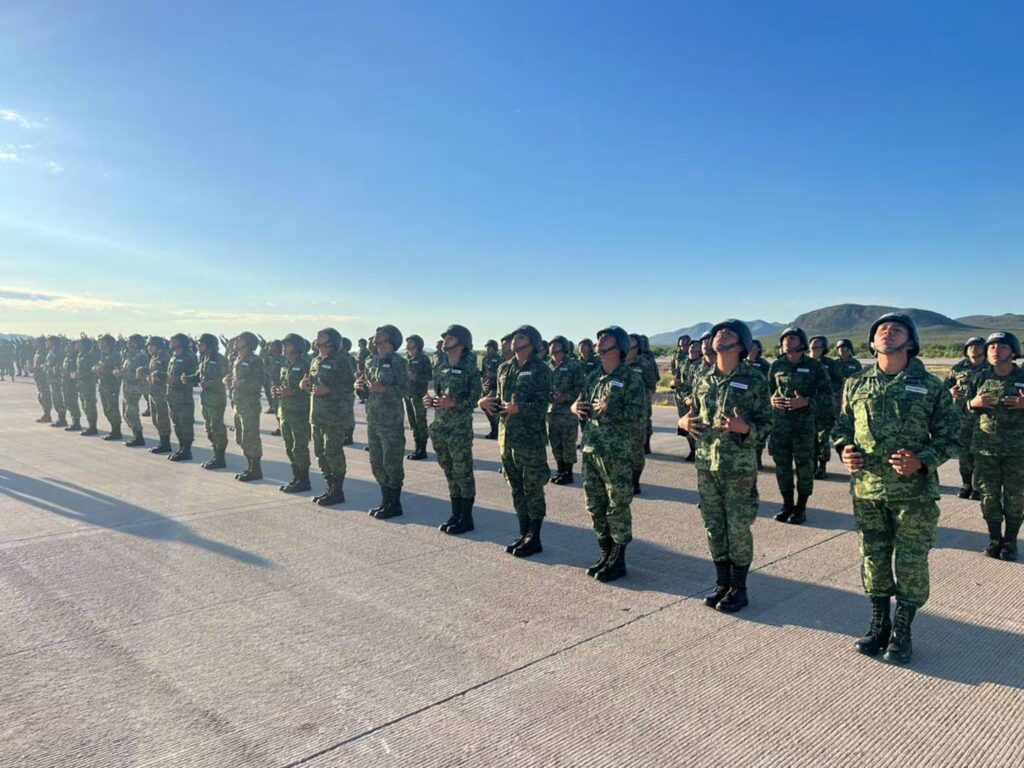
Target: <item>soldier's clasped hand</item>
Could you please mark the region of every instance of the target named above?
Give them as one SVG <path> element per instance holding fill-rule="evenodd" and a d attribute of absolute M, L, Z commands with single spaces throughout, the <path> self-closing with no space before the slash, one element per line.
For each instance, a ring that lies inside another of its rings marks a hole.
<path fill-rule="evenodd" d="M 859 471 L 864 468 L 864 457 L 862 453 L 856 450 L 855 446 L 847 445 L 843 449 L 841 455 L 841 461 L 851 473 Z"/>
<path fill-rule="evenodd" d="M 890 455 L 889 459 L 889 463 L 898 474 L 902 476 L 910 476 L 919 472 L 923 466 L 922 462 L 911 452 L 905 449 L 901 449 Z"/>
<path fill-rule="evenodd" d="M 740 414 L 739 408 L 734 408 L 732 415 L 728 416 L 723 413 L 717 428 L 727 432 L 743 435 L 748 434 L 750 430 L 750 425 Z"/>

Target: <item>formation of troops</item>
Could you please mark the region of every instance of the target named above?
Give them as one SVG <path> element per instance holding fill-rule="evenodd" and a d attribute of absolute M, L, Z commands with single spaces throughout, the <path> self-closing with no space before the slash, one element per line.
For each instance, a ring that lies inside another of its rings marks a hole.
<path fill-rule="evenodd" d="M 479 359 L 469 329 L 455 323 L 443 331 L 430 357 L 421 338 L 385 324 L 356 348 L 334 328 L 321 329 L 311 342 L 296 333 L 271 343 L 247 331 L 230 340 L 213 336 L 39 338 L 29 359 L 0 343 L 0 374 L 7 373 L 9 351 L 18 353 L 10 368 L 34 376 L 43 413 L 37 421 L 84 435 L 98 435 L 98 408 L 110 425 L 103 439 L 134 448 L 146 446 L 142 416 L 149 416 L 159 442 L 149 450 L 175 461 L 192 460 L 196 389 L 212 454 L 203 469 L 224 469 L 229 430 L 224 417 L 231 405 L 235 441 L 248 462 L 238 481 L 262 479 L 260 421 L 265 396 L 290 460 L 293 478 L 279 490 L 291 494 L 310 491 L 311 447 L 327 487 L 313 502 L 325 507 L 344 503 L 345 446 L 353 444 L 356 397 L 365 404 L 370 463 L 381 501 L 368 513 L 379 520 L 401 515 L 405 460 L 424 460 L 429 439 L 448 483 L 452 513 L 439 529 L 452 536 L 474 530 L 473 411 L 486 414 L 520 529 L 505 551 L 518 558 L 541 553 L 546 484 L 570 485 L 581 453 L 583 488 L 600 555 L 586 573 L 604 583 L 626 576 L 626 550 L 632 539 L 631 509 L 650 450 L 652 404 L 660 373 L 646 337 L 611 325 L 575 345 L 562 335 L 545 341 L 534 326 L 522 325 L 498 341 L 488 340 Z M 913 318 L 896 312 L 877 318 L 867 337 L 876 365 L 863 369 L 848 338 L 839 340 L 831 351 L 828 339 L 791 326 L 780 333 L 777 358 L 769 364 L 745 323 L 726 319 L 697 339 L 681 336 L 671 366 L 671 388 L 679 416 L 677 432 L 688 441 L 717 585 L 704 602 L 722 612 L 737 612 L 748 604 L 747 578 L 754 552 L 751 529 L 759 506 L 757 478 L 765 448 L 770 452 L 783 505 L 775 520 L 796 526 L 806 522 L 815 479 L 824 479 L 833 452 L 849 471 L 854 516 L 860 539 L 863 586 L 872 606 L 869 630 L 856 644 L 857 651 L 903 664 L 912 660 L 911 621 L 929 597 L 928 553 L 934 544 L 939 514 L 938 466 L 958 456 L 962 481 L 959 497 L 978 499 L 989 534 L 986 556 L 1015 561 L 1024 508 L 1024 372 L 1014 361 L 1022 355 L 1020 341 L 1008 331 L 966 340 L 963 358 L 942 382 L 917 359 L 922 344 Z M 413 434 L 414 452 L 406 454 L 406 420 Z M 549 447 L 558 468 L 552 474 L 548 462 Z"/>

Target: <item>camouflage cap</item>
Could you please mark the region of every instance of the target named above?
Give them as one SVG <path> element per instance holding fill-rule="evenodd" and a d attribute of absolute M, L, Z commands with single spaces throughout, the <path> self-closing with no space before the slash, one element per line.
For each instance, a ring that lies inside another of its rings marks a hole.
<path fill-rule="evenodd" d="M 1012 359 L 1018 358 L 1022 355 L 1021 344 L 1017 336 L 1012 333 L 1003 331 L 999 331 L 989 335 L 985 342 L 986 347 L 996 344 L 1004 344 L 1009 346 L 1012 352 Z"/>

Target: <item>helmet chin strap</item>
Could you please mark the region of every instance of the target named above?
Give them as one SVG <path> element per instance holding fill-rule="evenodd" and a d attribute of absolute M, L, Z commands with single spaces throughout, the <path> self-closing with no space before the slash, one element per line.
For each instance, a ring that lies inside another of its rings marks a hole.
<path fill-rule="evenodd" d="M 724 353 L 729 352 L 733 350 L 743 346 L 738 342 L 732 342 L 734 343 L 722 344 L 718 345 L 718 347 L 713 347 L 716 352 Z"/>
<path fill-rule="evenodd" d="M 444 346 L 442 347 L 442 351 L 447 352 L 451 351 L 459 347 L 460 345 L 458 342 L 451 346 Z"/>
<path fill-rule="evenodd" d="M 527 341 L 526 343 L 518 345 L 513 347 L 513 351 L 517 353 L 525 349 L 534 347 L 531 342 Z"/>

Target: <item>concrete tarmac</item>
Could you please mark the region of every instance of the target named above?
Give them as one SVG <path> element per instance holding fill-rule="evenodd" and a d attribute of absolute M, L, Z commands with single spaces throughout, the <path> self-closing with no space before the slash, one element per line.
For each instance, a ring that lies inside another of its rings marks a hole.
<path fill-rule="evenodd" d="M 697 504 L 696 475 L 668 408 L 655 408 L 654 447 L 633 512 L 635 542 L 628 548 L 628 577 L 606 586 L 584 576 L 597 551 L 580 485 L 548 487 L 543 554 L 517 561 L 502 548 L 518 534 L 509 496 L 483 416 L 476 416 L 477 531 L 453 538 L 436 530 L 449 514 L 446 483 L 436 461 L 406 462 L 405 516 L 380 522 L 365 514 L 379 500 L 365 454 L 363 409 L 348 458 L 347 504 L 323 510 L 309 501 L 324 485 L 316 472 L 313 493 L 287 497 L 276 488 L 291 478 L 281 439 L 269 436 L 273 417 L 264 416 L 264 481 L 246 484 L 233 480 L 245 462 L 232 444 L 228 469 L 209 473 L 198 466 L 211 455 L 199 425 L 193 463 L 185 463 L 39 425 L 34 384 L 23 378 L 0 388 L 0 766 L 74 766 L 416 766 L 904 766 L 1024 766 L 1024 564 L 991 560 L 980 554 L 987 540 L 977 502 L 958 500 L 956 461 L 943 466 L 940 535 L 931 556 L 933 597 L 914 623 L 915 663 L 904 669 L 854 653 L 852 641 L 866 629 L 870 607 L 860 588 L 858 547 L 845 472 L 833 459 L 828 480 L 817 482 L 806 526 L 774 522 L 780 499 L 771 470 L 762 473 L 749 608 L 731 617 L 706 608 L 699 599 L 715 582 Z"/>

